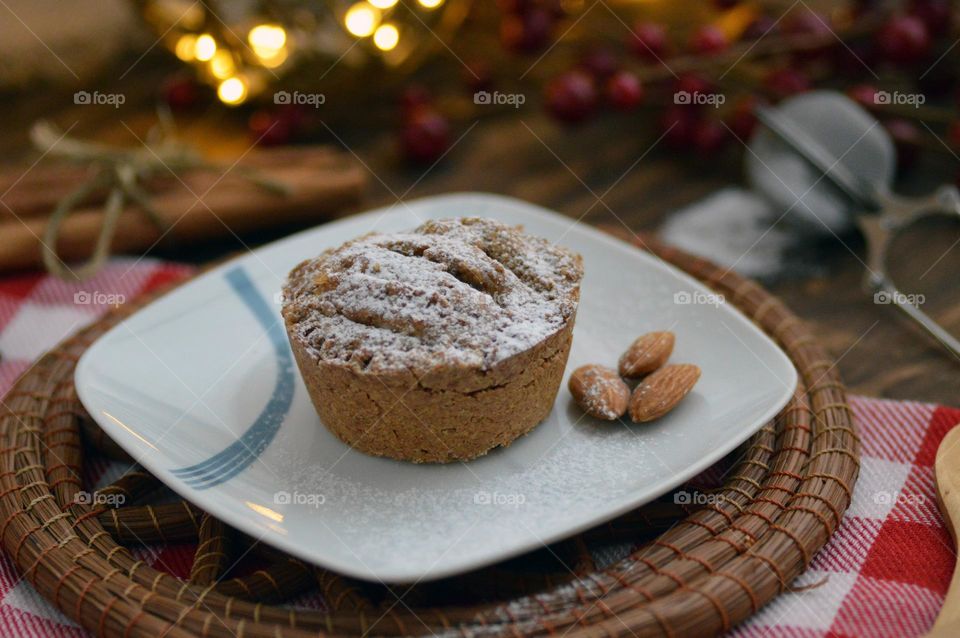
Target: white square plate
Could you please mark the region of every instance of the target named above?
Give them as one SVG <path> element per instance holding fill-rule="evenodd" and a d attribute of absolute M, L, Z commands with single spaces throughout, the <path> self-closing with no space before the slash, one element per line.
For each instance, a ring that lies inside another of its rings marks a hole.
<path fill-rule="evenodd" d="M 754 433 L 786 403 L 796 384 L 796 371 L 782 351 L 739 313 L 688 276 L 645 253 L 585 225 L 518 200 L 483 194 L 457 194 L 423 199 L 326 224 L 263 247 L 204 274 L 139 311 L 105 334 L 84 354 L 76 370 L 76 386 L 83 404 L 107 433 L 144 466 L 182 496 L 236 528 L 306 560 L 359 578 L 404 583 L 443 577 L 505 559 L 585 529 L 652 500 L 711 465 Z M 458 216 L 494 217 L 575 249 L 583 255 L 586 273 L 567 372 L 590 361 L 612 365 L 636 335 L 669 328 L 678 336 L 672 361 L 696 363 L 704 372 L 694 391 L 669 415 L 652 424 L 606 423 L 583 417 L 563 384 L 550 417 L 527 436 L 476 461 L 443 465 L 417 465 L 366 456 L 341 443 L 321 425 L 293 363 L 279 313 L 279 290 L 288 271 L 300 261 L 369 231 L 393 232 L 413 228 L 425 219 Z"/>

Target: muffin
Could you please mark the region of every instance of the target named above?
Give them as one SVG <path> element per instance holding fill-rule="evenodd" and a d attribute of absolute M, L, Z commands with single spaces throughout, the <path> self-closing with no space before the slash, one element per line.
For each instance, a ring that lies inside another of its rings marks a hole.
<path fill-rule="evenodd" d="M 465 218 L 430 221 L 405 234 L 368 234 L 294 267 L 284 288 L 283 318 L 295 358 L 314 405 L 326 427 L 347 444 L 365 453 L 414 462 L 447 462 L 475 458 L 530 431 L 550 413 L 569 354 L 583 270 L 581 256 L 545 240 L 524 234 L 521 229 L 488 219 Z"/>

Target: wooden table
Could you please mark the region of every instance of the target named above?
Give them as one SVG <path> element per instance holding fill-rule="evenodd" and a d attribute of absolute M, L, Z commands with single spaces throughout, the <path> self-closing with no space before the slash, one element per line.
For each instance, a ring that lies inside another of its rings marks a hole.
<path fill-rule="evenodd" d="M 639 116 L 608 115 L 573 131 L 559 127 L 531 102 L 523 108 L 457 124 L 462 137 L 444 160 L 430 171 L 403 166 L 397 159 L 395 127 L 384 118 L 352 124 L 331 123 L 323 141 L 343 141 L 369 168 L 372 177 L 364 208 L 393 203 L 402 199 L 455 191 L 487 191 L 514 196 L 540 204 L 587 223 L 616 227 L 631 232 L 654 231 L 670 212 L 721 187 L 740 182 L 741 148 L 717 159 L 703 160 L 657 147 L 642 159 L 652 140 Z M 774 281 L 769 287 L 811 324 L 834 357 L 845 381 L 853 391 L 876 396 L 960 405 L 960 361 L 931 341 L 890 306 L 877 305 L 861 289 L 863 245 L 855 234 L 811 248 L 823 270 L 822 276 Z M 161 59 L 142 62 L 134 75 L 115 85 L 128 97 L 123 108 L 73 106 L 70 94 L 36 91 L 1 102 L 0 113 L 5 124 L 0 135 L 0 149 L 10 161 L 30 156 L 25 132 L 36 117 L 49 117 L 66 128 L 76 121 L 75 135 L 130 141 L 117 120 L 143 132 L 153 120 L 153 98 L 156 86 L 171 67 Z M 893 271 L 904 290 L 926 296 L 925 309 L 949 329 L 960 336 L 960 219 L 925 222 L 898 242 Z M 240 152 L 249 144 L 242 117 L 214 107 L 211 111 L 186 118 L 188 136 L 225 150 Z M 957 174 L 958 162 L 937 157 L 938 164 L 920 167 L 902 187 L 918 191 Z M 243 248 L 233 239 L 215 245 L 160 252 L 160 256 L 200 262 Z M 243 239 L 252 247 L 295 229 L 285 228 Z"/>

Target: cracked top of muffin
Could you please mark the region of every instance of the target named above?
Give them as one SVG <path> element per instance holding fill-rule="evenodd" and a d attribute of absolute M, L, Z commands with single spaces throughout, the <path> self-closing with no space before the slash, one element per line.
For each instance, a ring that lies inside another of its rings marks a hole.
<path fill-rule="evenodd" d="M 284 288 L 283 314 L 290 336 L 301 342 L 318 361 L 343 364 L 372 374 L 403 370 L 415 373 L 452 365 L 484 370 L 537 344 L 564 327 L 576 312 L 583 269 L 580 255 L 542 239 L 524 234 L 519 228 L 488 219 L 464 218 L 429 221 L 409 233 L 365 235 L 299 264 L 291 272 Z"/>

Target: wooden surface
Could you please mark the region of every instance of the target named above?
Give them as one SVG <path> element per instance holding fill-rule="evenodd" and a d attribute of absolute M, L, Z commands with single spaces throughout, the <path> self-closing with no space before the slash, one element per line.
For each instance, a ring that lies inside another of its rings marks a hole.
<path fill-rule="evenodd" d="M 717 159 L 707 160 L 657 147 L 644 157 L 652 141 L 647 115 L 607 115 L 576 130 L 563 129 L 544 116 L 535 99 L 514 112 L 500 112 L 478 120 L 466 119 L 455 122 L 455 136 L 463 135 L 444 160 L 431 170 L 401 165 L 396 154 L 395 110 L 380 99 L 371 101 L 369 109 L 354 109 L 354 117 L 333 119 L 317 127 L 314 140 L 346 145 L 359 156 L 372 174 L 364 208 L 394 203 L 400 199 L 454 191 L 489 191 L 518 197 L 550 208 L 587 223 L 616 227 L 628 232 L 654 231 L 672 210 L 695 201 L 721 187 L 741 183 L 742 149 L 734 149 Z M 811 259 L 822 271 L 817 277 L 795 277 L 767 284 L 804 319 L 808 320 L 837 361 L 841 375 L 853 391 L 876 396 L 960 404 L 960 361 L 925 337 L 889 306 L 877 305 L 861 289 L 863 246 L 858 235 L 827 240 L 810 248 Z M 134 141 L 126 126 L 142 135 L 152 122 L 155 88 L 172 67 L 159 52 L 139 64 L 123 81 L 100 80 L 95 86 L 103 91 L 122 90 L 128 100 L 122 108 L 74 106 L 71 93 L 42 89 L 5 97 L 0 104 L 4 126 L 0 134 L 0 152 L 9 161 L 32 161 L 26 133 L 32 120 L 46 116 L 78 136 L 129 143 Z M 905 235 L 898 243 L 892 270 L 902 290 L 926 296 L 925 310 L 956 334 L 960 334 L 960 218 L 926 223 Z M 244 151 L 251 141 L 245 130 L 245 114 L 216 107 L 180 118 L 182 130 L 191 138 L 227 157 Z M 158 251 L 158 256 L 200 262 L 268 241 L 296 229 L 284 227 L 273 232 L 222 241 L 208 246 Z M 945 154 L 918 168 L 900 188 L 915 191 L 954 177 L 960 163 Z"/>

